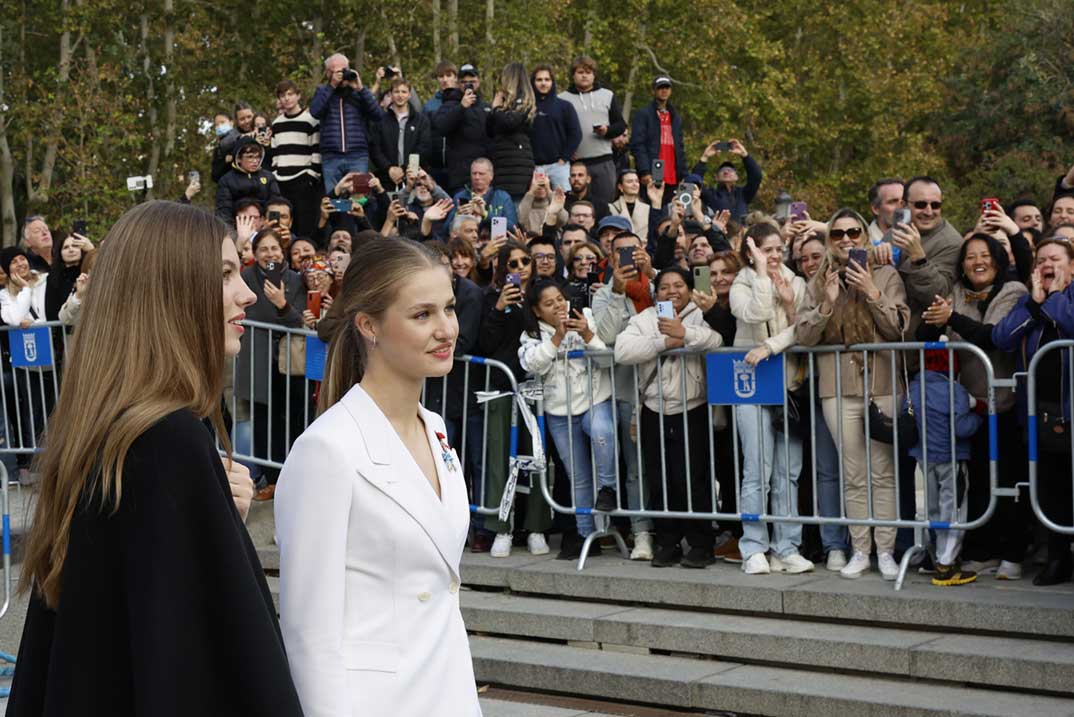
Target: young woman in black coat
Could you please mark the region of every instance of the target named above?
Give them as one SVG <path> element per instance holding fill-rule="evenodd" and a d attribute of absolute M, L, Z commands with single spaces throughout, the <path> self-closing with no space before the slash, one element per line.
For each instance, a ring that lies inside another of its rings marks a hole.
<path fill-rule="evenodd" d="M 487 122 L 487 130 L 493 144 L 492 157 L 496 188 L 506 191 L 516 203 L 525 195 L 533 178 L 535 164 L 529 135 L 536 112 L 534 93 L 525 69 L 521 63 L 511 63 L 505 67 L 500 79 L 500 86 L 495 95 Z"/>
<path fill-rule="evenodd" d="M 71 233 L 63 241 L 53 244 L 53 258 L 46 281 L 45 312 L 47 321 L 55 321 L 59 319 L 59 311 L 75 289 L 76 282 L 81 273 L 82 262 L 86 255 L 94 251 L 95 247 L 87 237 Z"/>
<path fill-rule="evenodd" d="M 45 451 L 38 456 L 39 494 L 22 572 L 21 590 L 32 592 L 7 711 L 8 717 L 74 715 L 179 717 L 192 715 L 295 716 L 303 714 L 290 675 L 270 592 L 243 522 L 253 491 L 248 471 L 218 454 L 208 419 L 227 448 L 220 402 L 225 357 L 239 352 L 244 310 L 256 298 L 239 276 L 239 258 L 222 222 L 188 205 L 159 201 L 139 205 L 121 217 L 102 244 L 58 404 L 46 432 Z"/>

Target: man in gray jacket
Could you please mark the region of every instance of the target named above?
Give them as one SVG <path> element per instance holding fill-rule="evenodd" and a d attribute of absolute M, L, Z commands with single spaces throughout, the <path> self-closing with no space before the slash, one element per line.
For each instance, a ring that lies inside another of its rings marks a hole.
<path fill-rule="evenodd" d="M 575 158 L 585 163 L 592 179 L 590 192 L 605 205 L 613 200 L 616 192 L 616 171 L 612 153 L 612 140 L 625 132 L 627 128 L 619 102 L 612 90 L 600 86 L 596 81 L 597 64 L 591 57 L 582 56 L 575 59 L 571 67 L 572 85 L 558 97 L 568 102 L 575 108 L 581 128 L 582 140 L 575 153 Z"/>

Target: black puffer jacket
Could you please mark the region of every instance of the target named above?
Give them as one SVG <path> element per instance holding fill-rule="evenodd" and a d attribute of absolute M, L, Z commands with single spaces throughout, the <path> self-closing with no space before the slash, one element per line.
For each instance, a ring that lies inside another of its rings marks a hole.
<path fill-rule="evenodd" d="M 235 159 L 230 170 L 219 180 L 216 197 L 216 214 L 226 222 L 232 223 L 234 219 L 234 205 L 243 199 L 254 198 L 264 203 L 271 198 L 282 196 L 275 175 L 259 166 L 257 172 L 247 173 L 238 167 L 238 156 L 245 146 L 252 145 L 260 149 L 263 159 L 265 150 L 252 137 L 241 137 L 236 144 L 234 153 Z"/>
<path fill-rule="evenodd" d="M 492 110 L 488 117 L 487 131 L 493 142 L 494 185 L 507 192 L 517 202 L 529 189 L 535 165 L 529 134 L 532 127 L 532 120 L 523 112 L 498 108 Z"/>
<path fill-rule="evenodd" d="M 445 138 L 447 145 L 448 193 L 453 194 L 468 184 L 470 173 L 470 163 L 480 157 L 491 157 L 491 145 L 486 128 L 488 115 L 491 111 L 490 105 L 479 98 L 470 108 L 463 107 L 461 103 L 463 92 L 458 88 L 450 88 L 443 91 L 443 103 L 432 118 L 433 129 Z"/>

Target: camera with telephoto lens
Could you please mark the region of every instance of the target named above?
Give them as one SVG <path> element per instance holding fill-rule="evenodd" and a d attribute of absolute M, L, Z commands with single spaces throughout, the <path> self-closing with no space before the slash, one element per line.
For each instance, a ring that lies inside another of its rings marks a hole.
<path fill-rule="evenodd" d="M 476 87 L 474 82 L 470 81 L 465 81 L 462 85 L 464 93 L 467 89 L 468 90 L 476 92 Z"/>
<path fill-rule="evenodd" d="M 355 81 L 358 79 L 358 75 L 356 71 L 351 69 L 344 69 L 342 72 L 342 81 Z"/>
<path fill-rule="evenodd" d="M 679 187 L 676 196 L 681 205 L 685 208 L 689 208 L 693 201 L 693 194 L 696 187 L 693 183 L 682 183 Z"/>
<path fill-rule="evenodd" d="M 396 76 L 396 72 L 392 67 L 388 66 L 382 66 L 383 74 L 383 79 L 390 80 Z"/>

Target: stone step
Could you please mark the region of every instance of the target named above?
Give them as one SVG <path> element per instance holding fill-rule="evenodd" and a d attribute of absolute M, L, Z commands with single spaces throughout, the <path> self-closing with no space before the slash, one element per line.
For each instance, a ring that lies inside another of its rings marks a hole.
<path fill-rule="evenodd" d="M 701 660 L 669 656 L 632 654 L 513 639 L 473 636 L 470 641 L 478 682 L 519 688 L 696 710 L 720 710 L 750 714 L 799 717 L 845 715 L 857 717 L 919 717 L 923 715 L 1031 715 L 1045 717 L 1074 715 L 1074 700 L 1063 698 L 933 684 L 912 680 L 816 672 L 712 660 Z"/>
<path fill-rule="evenodd" d="M 853 622 L 978 634 L 989 633 L 1074 639 L 1074 582 L 1046 588 L 1033 586 L 1029 579 L 1007 583 L 986 575 L 970 585 L 943 588 L 931 585 L 928 577 L 912 573 L 898 593 L 875 572 L 851 581 L 818 567 L 817 572 L 795 575 L 746 576 L 738 566 L 721 562 L 704 570 L 689 570 L 678 567 L 659 569 L 605 554 L 587 561 L 584 571 L 577 571 L 575 562 L 558 561 L 549 556 L 536 557 L 517 549 L 509 558 L 495 559 L 486 554 L 464 553 L 462 564 L 463 584 L 535 595 L 640 604 L 663 607 L 684 607 L 840 622 Z"/>
<path fill-rule="evenodd" d="M 779 664 L 802 669 L 830 669 L 1038 691 L 1074 694 L 1074 644 L 1048 640 L 953 634 L 933 631 L 801 621 L 788 618 L 663 609 L 526 597 L 511 594 L 465 590 L 461 594 L 462 611 L 468 631 L 511 637 L 587 642 L 602 645 L 606 649 L 654 650 L 727 659 Z"/>
<path fill-rule="evenodd" d="M 550 706 L 542 704 L 531 704 L 482 698 L 480 701 L 483 717 L 614 717 L 603 713 Z"/>

